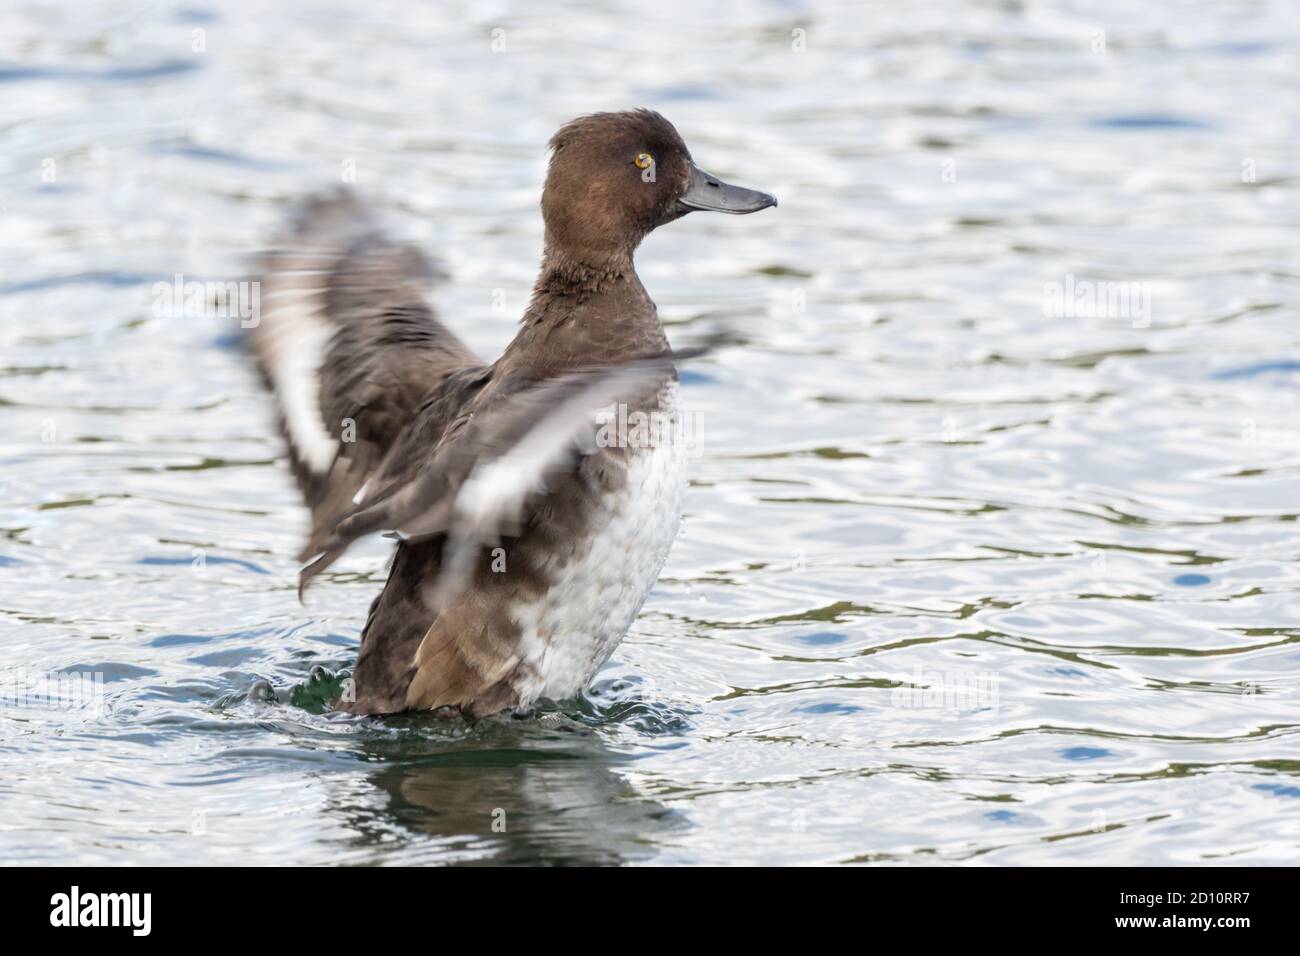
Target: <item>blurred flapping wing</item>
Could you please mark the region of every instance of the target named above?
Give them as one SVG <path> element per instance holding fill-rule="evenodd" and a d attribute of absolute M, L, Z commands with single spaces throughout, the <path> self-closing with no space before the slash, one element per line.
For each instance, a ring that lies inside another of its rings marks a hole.
<path fill-rule="evenodd" d="M 347 194 L 308 200 L 283 248 L 267 253 L 262 260 L 261 314 L 248 336 L 255 361 L 276 402 L 280 427 L 289 448 L 292 469 L 312 514 L 312 533 L 303 555 L 315 553 L 336 522 L 352 507 L 352 500 L 375 474 L 430 392 L 452 372 L 481 366 L 475 356 L 436 317 L 424 297 L 435 271 L 418 250 L 386 240 L 365 208 Z"/>
<path fill-rule="evenodd" d="M 472 575 L 474 559 L 482 546 L 518 532 L 526 520 L 528 509 L 544 494 L 556 475 L 572 471 L 596 446 L 599 411 L 619 402 L 633 403 L 653 396 L 674 374 L 674 358 L 693 357 L 705 349 L 660 354 L 603 367 L 578 370 L 509 391 L 457 421 L 421 468 L 405 475 L 379 476 L 379 491 L 340 521 L 320 553 L 301 570 L 300 589 L 338 558 L 357 538 L 382 529 L 415 540 L 444 535 L 442 566 L 430 600 L 439 608 L 459 595 Z"/>

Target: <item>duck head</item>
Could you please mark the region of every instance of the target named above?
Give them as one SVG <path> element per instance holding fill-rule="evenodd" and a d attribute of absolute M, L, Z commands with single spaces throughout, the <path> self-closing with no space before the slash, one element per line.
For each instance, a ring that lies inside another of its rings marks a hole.
<path fill-rule="evenodd" d="M 546 231 L 546 255 L 553 265 L 603 272 L 621 271 L 629 267 L 633 251 L 649 231 L 694 211 L 713 211 L 742 216 L 778 204 L 770 194 L 726 183 L 696 166 L 687 147 L 673 126 L 657 112 L 642 110 L 589 114 L 568 122 L 550 139 L 551 157 L 541 204 Z"/>

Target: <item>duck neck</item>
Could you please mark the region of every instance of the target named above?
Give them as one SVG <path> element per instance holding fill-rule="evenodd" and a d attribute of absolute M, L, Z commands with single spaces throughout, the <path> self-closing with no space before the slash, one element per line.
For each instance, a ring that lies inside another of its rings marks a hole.
<path fill-rule="evenodd" d="M 596 265 L 558 254 L 548 246 L 528 308 L 522 319 L 523 327 L 512 346 L 544 358 L 545 364 L 552 370 L 618 361 L 667 349 L 667 341 L 654 304 L 635 273 L 630 254 Z"/>
<path fill-rule="evenodd" d="M 534 288 L 534 298 L 541 291 L 550 290 L 580 294 L 598 293 L 607 284 L 630 276 L 636 281 L 631 251 L 618 251 L 598 256 L 576 254 L 547 239 L 539 276 Z"/>

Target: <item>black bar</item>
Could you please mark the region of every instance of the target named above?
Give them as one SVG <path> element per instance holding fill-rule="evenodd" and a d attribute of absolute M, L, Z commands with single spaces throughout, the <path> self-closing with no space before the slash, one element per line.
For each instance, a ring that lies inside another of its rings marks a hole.
<path fill-rule="evenodd" d="M 604 925 L 624 935 L 636 924 L 667 932 L 682 919 L 703 919 L 741 937 L 782 924 L 813 932 L 914 933 L 926 941 L 1128 939 L 1141 942 L 1185 940 L 1193 935 L 1227 945 L 1289 936 L 1295 904 L 1295 871 L 1276 868 L 1052 868 L 843 868 L 794 872 L 775 870 L 586 872 L 564 874 L 454 869 L 352 868 L 118 869 L 56 868 L 7 871 L 1 906 L 7 927 L 23 938 L 28 933 L 114 936 L 121 940 L 193 941 L 195 927 L 213 927 L 236 938 L 274 916 L 335 950 L 341 944 L 374 942 L 377 936 L 415 932 L 426 922 L 485 920 L 479 927 L 563 925 L 584 936 Z M 147 936 L 142 931 L 143 895 L 130 908 L 117 896 L 117 909 L 138 919 L 115 927 L 55 925 L 74 885 L 81 903 L 97 894 L 149 894 Z"/>

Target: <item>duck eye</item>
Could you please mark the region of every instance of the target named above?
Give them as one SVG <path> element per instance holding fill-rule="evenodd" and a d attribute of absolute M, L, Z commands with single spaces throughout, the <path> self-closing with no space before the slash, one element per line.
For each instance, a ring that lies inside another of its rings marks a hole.
<path fill-rule="evenodd" d="M 634 160 L 634 165 L 638 168 L 644 170 L 649 168 L 655 162 L 651 154 L 643 152 L 638 154 Z"/>

